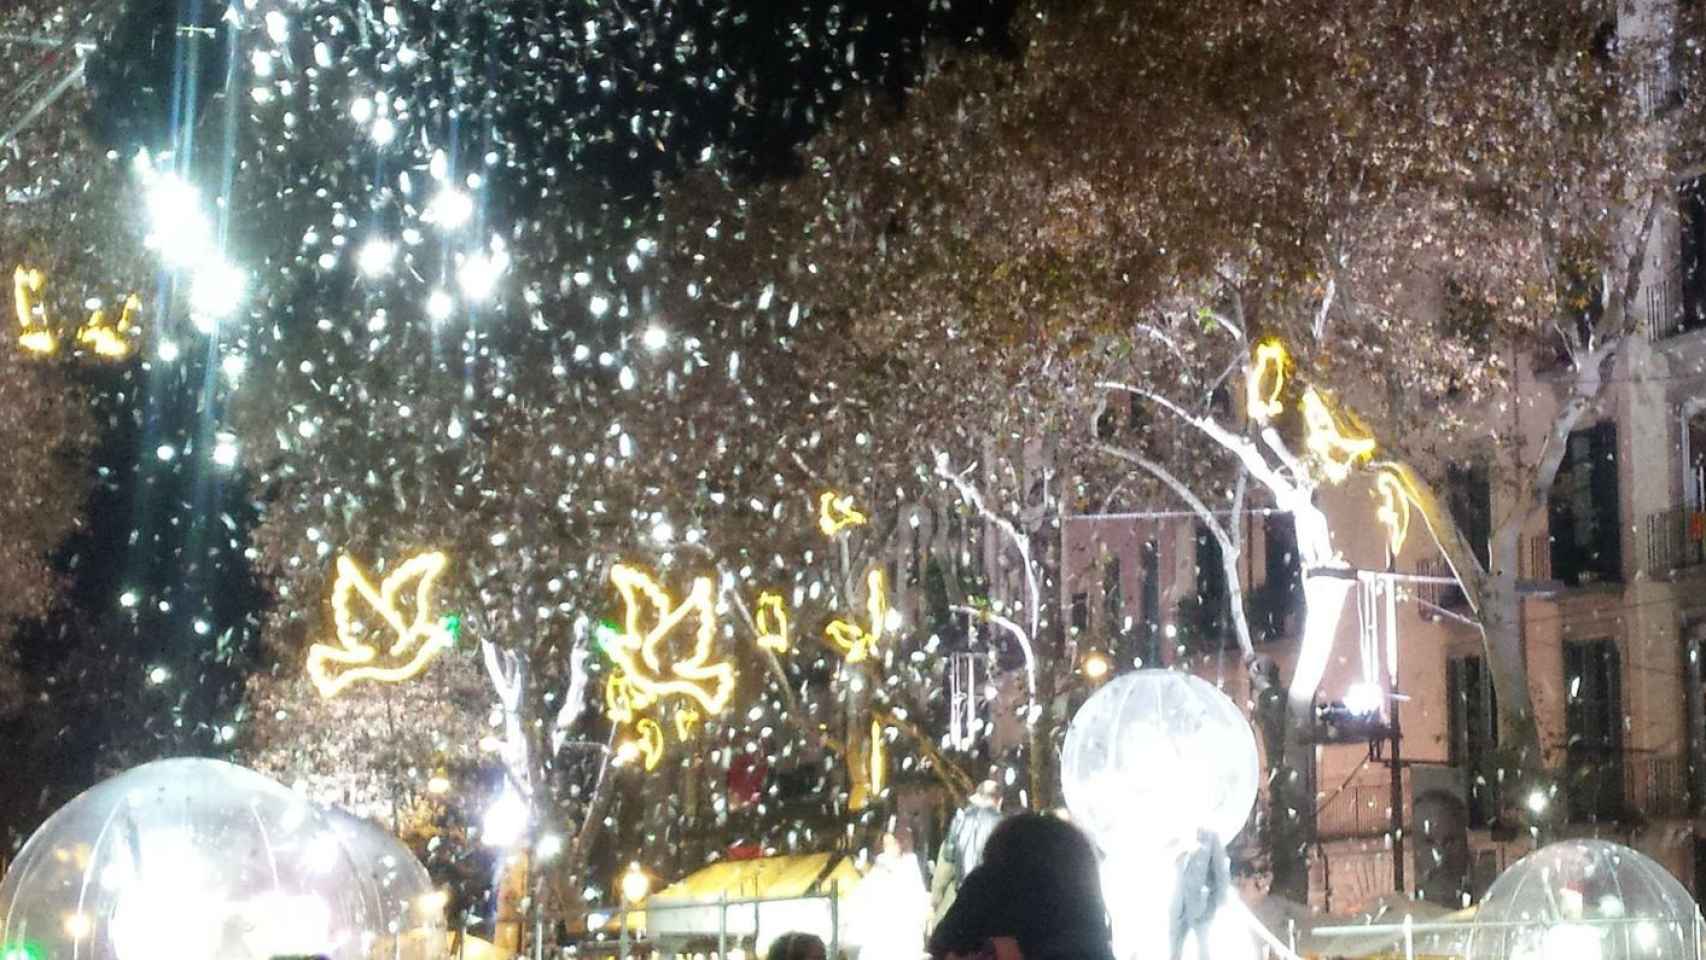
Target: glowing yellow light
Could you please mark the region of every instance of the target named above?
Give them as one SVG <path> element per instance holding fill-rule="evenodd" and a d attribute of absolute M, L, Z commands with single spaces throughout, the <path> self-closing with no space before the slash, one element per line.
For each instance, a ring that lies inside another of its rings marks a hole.
<path fill-rule="evenodd" d="M 606 644 L 606 651 L 625 676 L 629 689 L 647 703 L 672 695 L 689 697 L 710 713 L 721 713 L 734 689 L 734 671 L 730 663 L 711 660 L 716 621 L 712 580 L 705 577 L 696 578 L 685 600 L 678 606 L 644 571 L 619 563 L 612 568 L 611 579 L 625 600 L 625 632 Z M 690 615 L 697 619 L 693 647 L 688 656 L 665 663 L 663 646 L 667 636 Z M 630 698 L 636 708 L 644 705 Z"/>
<path fill-rule="evenodd" d="M 690 706 L 682 705 L 675 711 L 675 728 L 680 740 L 685 741 L 691 738 L 696 727 L 701 719 L 701 715 Z"/>
<path fill-rule="evenodd" d="M 630 741 L 639 757 L 643 758 L 645 771 L 650 771 L 656 768 L 663 755 L 663 729 L 651 718 L 642 718 L 635 724 L 636 740 Z"/>
<path fill-rule="evenodd" d="M 620 742 L 616 750 L 616 756 L 618 764 L 627 764 L 632 763 L 641 757 L 639 748 L 633 740 Z"/>
<path fill-rule="evenodd" d="M 56 335 L 46 326 L 45 316 L 37 316 L 40 309 L 37 298 L 45 286 L 45 275 L 39 270 L 26 268 L 20 265 L 14 271 L 14 294 L 16 314 L 20 324 L 19 345 L 35 354 L 48 355 L 56 352 L 58 344 Z"/>
<path fill-rule="evenodd" d="M 141 306 L 141 299 L 134 294 L 127 298 L 116 326 L 108 322 L 107 312 L 103 309 L 96 309 L 91 315 L 88 322 L 77 334 L 77 341 L 99 356 L 111 359 L 123 359 L 132 352 L 136 327 L 134 319 Z"/>
<path fill-rule="evenodd" d="M 1401 480 L 1389 473 L 1383 472 L 1376 476 L 1376 495 L 1379 501 L 1375 515 L 1387 529 L 1389 549 L 1394 557 L 1400 553 L 1406 539 L 1411 517 L 1410 499 Z"/>
<path fill-rule="evenodd" d="M 93 931 L 93 920 L 86 914 L 79 911 L 66 914 L 63 925 L 65 933 L 73 940 L 81 940 L 89 936 Z"/>
<path fill-rule="evenodd" d="M 385 578 L 377 591 L 359 566 L 347 556 L 338 557 L 337 575 L 331 596 L 339 645 L 314 644 L 309 651 L 307 671 L 323 697 L 333 697 L 349 685 L 364 680 L 392 683 L 408 680 L 422 672 L 434 658 L 454 643 L 450 632 L 433 617 L 433 594 L 437 579 L 448 563 L 445 554 L 433 551 L 410 558 Z M 390 665 L 374 663 L 379 651 L 357 637 L 358 623 L 351 611 L 351 595 L 358 596 L 397 636 L 386 652 Z M 415 589 L 412 619 L 407 619 L 397 605 L 398 594 L 413 582 Z M 350 669 L 332 673 L 333 665 L 351 665 Z"/>
<path fill-rule="evenodd" d="M 875 655 L 878 641 L 881 637 L 888 612 L 884 575 L 880 569 L 872 569 L 867 576 L 867 601 L 868 627 L 844 620 L 834 620 L 826 627 L 826 635 L 842 652 L 847 663 L 857 663 Z"/>
<path fill-rule="evenodd" d="M 1094 652 L 1087 655 L 1083 665 L 1083 669 L 1086 677 L 1093 681 L 1102 679 L 1109 673 L 1111 666 L 1107 657 L 1099 652 Z"/>
<path fill-rule="evenodd" d="M 1283 344 L 1276 340 L 1268 340 L 1257 344 L 1251 367 L 1247 375 L 1246 390 L 1248 416 L 1259 421 L 1266 420 L 1278 415 L 1283 411 L 1283 405 L 1279 399 L 1285 382 L 1287 370 L 1290 364 L 1289 354 Z"/>
<path fill-rule="evenodd" d="M 443 795 L 449 792 L 451 785 L 449 780 L 442 776 L 435 775 L 428 780 L 426 787 L 428 793 L 435 795 Z"/>
<path fill-rule="evenodd" d="M 869 755 L 870 771 L 870 793 L 874 796 L 880 796 L 886 788 L 886 775 L 887 771 L 886 748 L 881 725 L 878 721 L 873 720 L 871 724 L 871 743 Z"/>
<path fill-rule="evenodd" d="M 637 691 L 624 672 L 619 670 L 612 673 L 606 684 L 606 695 L 607 715 L 614 721 L 621 723 L 631 723 L 638 712 L 648 707 L 654 702 L 654 698 Z"/>
<path fill-rule="evenodd" d="M 756 618 L 759 647 L 779 653 L 785 653 L 790 649 L 789 620 L 783 599 L 779 594 L 772 592 L 765 592 L 758 597 Z"/>
<path fill-rule="evenodd" d="M 1316 457 L 1324 474 L 1333 483 L 1342 482 L 1357 463 L 1371 457 L 1376 449 L 1376 442 L 1369 436 L 1347 436 L 1342 430 L 1339 417 L 1335 416 L 1325 400 L 1313 387 L 1305 391 L 1301 399 L 1301 407 L 1306 427 L 1306 446 Z"/>
<path fill-rule="evenodd" d="M 863 525 L 867 522 L 867 517 L 853 507 L 853 499 L 849 496 L 839 496 L 833 492 L 825 492 L 820 497 L 819 524 L 824 535 L 831 536 L 849 527 Z"/>
<path fill-rule="evenodd" d="M 622 880 L 622 892 L 626 900 L 630 903 L 636 903 L 645 898 L 649 892 L 650 880 L 641 869 L 637 863 L 631 863 Z"/>
<path fill-rule="evenodd" d="M 447 890 L 436 890 L 418 897 L 418 906 L 421 912 L 429 916 L 434 916 L 442 913 L 448 903 L 449 898 Z"/>

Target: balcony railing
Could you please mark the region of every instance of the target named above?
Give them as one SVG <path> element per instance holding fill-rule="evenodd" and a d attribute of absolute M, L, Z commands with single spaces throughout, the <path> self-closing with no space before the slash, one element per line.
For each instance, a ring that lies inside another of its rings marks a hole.
<path fill-rule="evenodd" d="M 1674 508 L 1647 515 L 1644 529 L 1646 544 L 1646 563 L 1649 573 L 1659 574 L 1706 565 L 1706 511 L 1686 508 Z"/>
<path fill-rule="evenodd" d="M 1647 285 L 1645 289 L 1645 327 L 1649 341 L 1656 342 L 1684 332 L 1684 316 L 1681 308 L 1680 284 L 1674 276 L 1657 283 Z"/>
<path fill-rule="evenodd" d="M 1631 755 L 1624 759 L 1627 796 L 1633 812 L 1649 819 L 1687 817 L 1691 812 L 1688 764 L 1684 756 Z"/>
<path fill-rule="evenodd" d="M 1541 534 L 1525 538 L 1523 554 L 1520 560 L 1521 574 L 1524 579 L 1535 581 L 1546 581 L 1552 579 L 1551 554 L 1551 541 L 1549 535 Z"/>
<path fill-rule="evenodd" d="M 1321 840 L 1372 838 L 1386 834 L 1391 828 L 1390 785 L 1381 783 L 1351 784 L 1329 799 L 1317 812 L 1316 833 Z"/>
<path fill-rule="evenodd" d="M 1425 603 L 1448 611 L 1465 612 L 1470 608 L 1466 597 L 1459 585 L 1423 582 L 1416 585 L 1416 597 Z M 1450 577 L 1454 574 L 1449 566 L 1442 558 L 1418 561 L 1416 572 L 1420 577 Z M 1428 607 L 1423 607 L 1423 617 L 1433 617 Z"/>

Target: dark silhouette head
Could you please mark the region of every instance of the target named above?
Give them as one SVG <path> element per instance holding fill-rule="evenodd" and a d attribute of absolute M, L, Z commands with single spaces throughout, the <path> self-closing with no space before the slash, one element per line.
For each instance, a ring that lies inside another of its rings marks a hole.
<path fill-rule="evenodd" d="M 1090 839 L 1070 823 L 1052 816 L 1025 812 L 1008 818 L 995 828 L 985 846 L 980 866 L 967 877 L 954 903 L 933 934 L 929 947 L 933 957 L 973 953 L 986 941 L 996 937 L 1013 937 L 1026 957 L 1066 956 L 1096 958 L 1111 956 L 1109 927 L 1100 882 L 1100 859 Z"/>
<path fill-rule="evenodd" d="M 827 960 L 826 947 L 820 938 L 812 934 L 800 932 L 790 932 L 777 937 L 771 944 L 766 955 L 766 960 Z"/>

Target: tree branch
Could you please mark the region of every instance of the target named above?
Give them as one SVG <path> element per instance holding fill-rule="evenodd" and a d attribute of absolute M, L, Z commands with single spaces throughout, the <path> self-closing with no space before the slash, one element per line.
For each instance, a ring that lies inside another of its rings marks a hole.
<path fill-rule="evenodd" d="M 1221 548 L 1223 567 L 1229 575 L 1231 591 L 1238 600 L 1233 601 L 1235 630 L 1242 653 L 1247 661 L 1256 655 L 1241 608 L 1241 590 L 1236 568 L 1239 555 L 1239 544 L 1229 533 L 1214 512 L 1179 478 L 1160 464 L 1137 453 L 1104 443 L 1097 443 L 1094 448 L 1106 454 L 1136 465 L 1158 479 L 1184 501 L 1210 531 Z M 1232 522 L 1236 523 L 1241 511 L 1247 471 L 1239 470 Z"/>

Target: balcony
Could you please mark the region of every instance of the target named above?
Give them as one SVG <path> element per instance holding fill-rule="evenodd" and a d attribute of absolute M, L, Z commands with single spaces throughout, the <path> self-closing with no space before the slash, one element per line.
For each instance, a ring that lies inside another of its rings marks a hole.
<path fill-rule="evenodd" d="M 1416 584 L 1416 598 L 1428 606 L 1422 607 L 1422 616 L 1427 619 L 1437 619 L 1439 615 L 1431 611 L 1435 608 L 1468 616 L 1470 609 L 1467 598 L 1459 585 L 1423 582 Z M 1422 577 L 1453 577 L 1453 571 L 1443 559 L 1434 558 L 1417 562 L 1416 574 Z"/>
<path fill-rule="evenodd" d="M 1351 784 L 1326 800 L 1317 813 L 1316 832 L 1320 840 L 1369 839 L 1383 836 L 1391 830 L 1390 785 L 1385 783 Z"/>
<path fill-rule="evenodd" d="M 1686 508 L 1673 508 L 1648 515 L 1644 526 L 1646 567 L 1650 574 L 1660 575 L 1695 567 L 1706 566 L 1706 511 Z"/>
<path fill-rule="evenodd" d="M 1566 789 L 1570 805 L 1571 820 L 1578 823 L 1592 821 L 1625 823 L 1690 817 L 1692 808 L 1687 759 L 1680 755 L 1626 754 L 1580 764 L 1566 771 Z"/>
<path fill-rule="evenodd" d="M 1647 819 L 1683 818 L 1691 815 L 1692 805 L 1690 796 L 1688 763 L 1685 756 L 1636 755 L 1625 759 L 1627 789 L 1633 812 Z"/>

